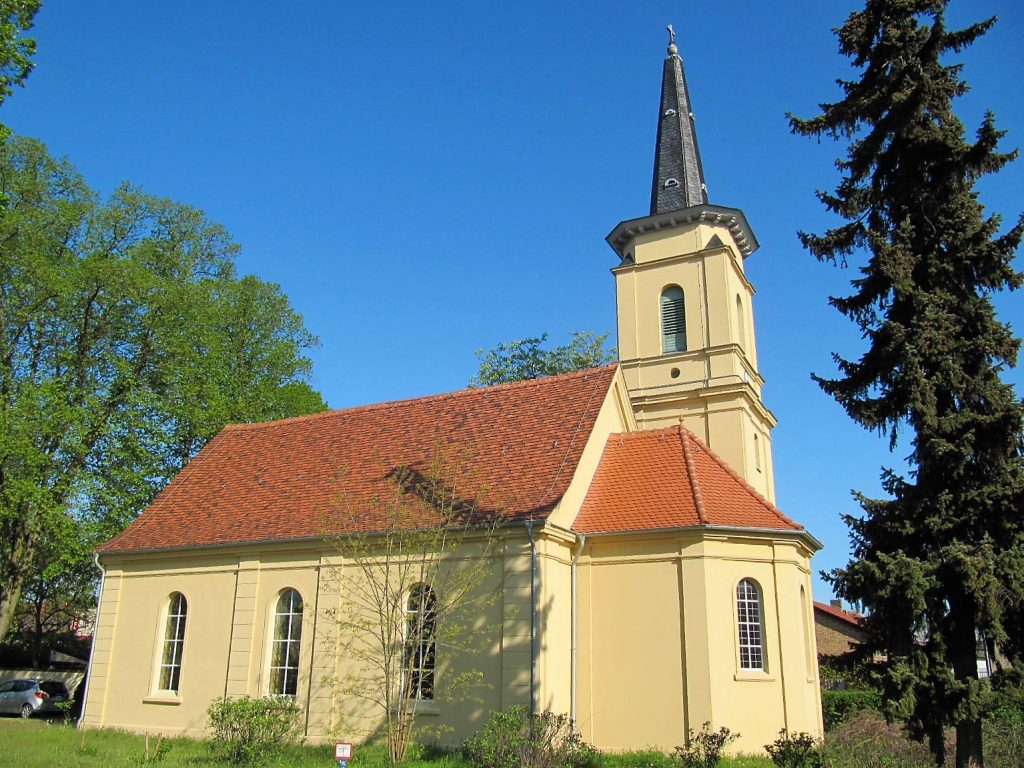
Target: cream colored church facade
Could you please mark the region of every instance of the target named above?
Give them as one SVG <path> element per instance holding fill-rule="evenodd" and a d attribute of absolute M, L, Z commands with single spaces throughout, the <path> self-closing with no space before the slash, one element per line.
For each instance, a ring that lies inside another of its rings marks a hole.
<path fill-rule="evenodd" d="M 98 553 L 104 573 L 82 725 L 202 736 L 209 703 L 222 696 L 294 695 L 309 740 L 345 737 L 359 704 L 338 692 L 348 664 L 342 639 L 346 596 L 329 576 L 347 563 L 324 539 L 322 510 L 336 495 L 338 466 L 356 498 L 372 496 L 382 466 L 422 466 L 435 446 L 469 452 L 488 489 L 480 504 L 502 509 L 504 518 L 483 588 L 496 597 L 480 618 L 486 648 L 471 660 L 431 654 L 437 683 L 470 667 L 483 676 L 482 701 L 448 702 L 419 691 L 416 719 L 450 729 L 444 740 L 455 744 L 481 727 L 489 712 L 517 705 L 572 714 L 585 740 L 605 749 L 671 748 L 706 722 L 742 733 L 737 751 L 757 752 L 782 729 L 822 734 L 809 558 L 821 545 L 775 507 L 770 432 L 776 421 L 761 399 L 750 285 L 743 264 L 758 244 L 741 210 L 708 204 L 681 60 L 672 44 L 665 61 L 651 215 L 619 223 L 607 239 L 621 261 L 615 270 L 620 363 L 573 374 L 258 424 L 229 426 L 198 454 L 137 521 Z"/>

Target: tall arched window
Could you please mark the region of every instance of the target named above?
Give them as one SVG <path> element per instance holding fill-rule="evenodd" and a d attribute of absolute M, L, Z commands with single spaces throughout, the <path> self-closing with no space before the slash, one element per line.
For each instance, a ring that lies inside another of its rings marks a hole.
<path fill-rule="evenodd" d="M 179 688 L 187 613 L 187 602 L 184 596 L 180 593 L 175 592 L 170 596 L 168 606 L 159 674 L 158 690 L 177 693 Z"/>
<path fill-rule="evenodd" d="M 303 602 L 301 597 L 295 589 L 290 588 L 283 591 L 278 599 L 274 615 L 273 636 L 271 644 L 269 693 L 276 695 L 295 696 L 297 689 L 301 641 Z"/>
<path fill-rule="evenodd" d="M 746 327 L 742 300 L 739 294 L 736 295 L 735 310 L 736 333 L 737 342 L 742 350 L 746 350 Z"/>
<path fill-rule="evenodd" d="M 801 584 L 799 597 L 801 606 L 801 615 L 803 627 L 803 635 L 805 646 L 805 658 L 806 674 L 808 679 L 812 679 L 814 668 L 814 659 L 813 655 L 816 649 L 816 644 L 812 641 L 810 631 L 810 622 L 808 608 L 808 602 L 805 588 Z"/>
<path fill-rule="evenodd" d="M 412 699 L 429 700 L 434 699 L 435 643 L 437 600 L 434 592 L 428 585 L 418 584 L 411 589 L 408 598 L 406 616 L 406 640 L 403 661 L 403 682 L 407 696 Z"/>
<path fill-rule="evenodd" d="M 663 352 L 673 352 L 686 351 L 687 347 L 686 338 L 685 304 L 684 291 L 678 286 L 667 286 L 661 294 L 661 306 L 662 344 Z"/>
<path fill-rule="evenodd" d="M 765 658 L 763 620 L 763 607 L 760 588 L 754 580 L 748 578 L 738 582 L 736 595 L 740 670 L 765 670 Z"/>

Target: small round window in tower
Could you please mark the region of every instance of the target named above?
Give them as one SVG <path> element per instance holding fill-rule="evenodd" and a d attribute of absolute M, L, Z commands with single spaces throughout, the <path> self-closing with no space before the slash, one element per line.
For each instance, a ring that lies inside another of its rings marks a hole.
<path fill-rule="evenodd" d="M 664 188 L 668 188 L 675 187 L 679 186 L 680 182 L 675 178 L 667 178 L 664 183 Z"/>
<path fill-rule="evenodd" d="M 669 108 L 665 110 L 664 115 L 665 117 L 669 117 L 677 115 L 677 111 L 673 108 Z"/>
<path fill-rule="evenodd" d="M 674 379 L 679 378 L 680 374 L 680 369 L 678 368 L 672 368 L 670 371 L 670 376 Z"/>

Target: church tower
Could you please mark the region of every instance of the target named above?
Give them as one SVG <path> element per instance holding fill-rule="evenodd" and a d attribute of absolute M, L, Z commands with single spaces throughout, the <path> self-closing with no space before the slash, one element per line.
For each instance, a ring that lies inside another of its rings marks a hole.
<path fill-rule="evenodd" d="M 752 303 L 754 288 L 744 274 L 744 262 L 759 246 L 742 210 L 709 204 L 685 73 L 670 25 L 670 42 L 663 69 L 650 215 L 619 223 L 606 239 L 622 261 L 614 270 L 617 298 L 618 354 L 640 428 L 662 428 L 682 421 L 754 488 L 774 503 L 774 485 L 770 432 L 777 422 L 760 397 L 764 379 L 758 374 Z"/>

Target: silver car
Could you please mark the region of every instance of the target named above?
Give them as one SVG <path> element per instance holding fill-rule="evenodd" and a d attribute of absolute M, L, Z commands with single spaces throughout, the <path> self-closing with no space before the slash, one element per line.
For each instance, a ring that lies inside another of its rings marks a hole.
<path fill-rule="evenodd" d="M 20 715 L 23 719 L 38 713 L 54 713 L 60 711 L 56 704 L 68 700 L 68 691 L 64 683 L 52 680 L 22 679 L 14 679 L 0 682 L 0 712 Z"/>

